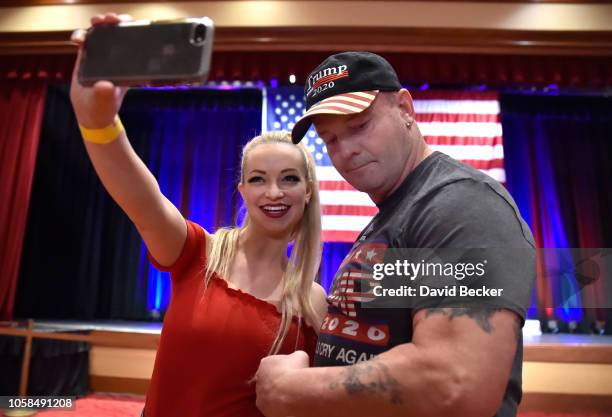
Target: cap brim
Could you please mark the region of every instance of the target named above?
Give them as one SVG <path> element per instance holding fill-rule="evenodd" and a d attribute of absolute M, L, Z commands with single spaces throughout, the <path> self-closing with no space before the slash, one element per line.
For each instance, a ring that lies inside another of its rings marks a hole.
<path fill-rule="evenodd" d="M 339 94 L 325 99 L 312 106 L 295 124 L 292 130 L 292 139 L 293 143 L 299 143 L 308 130 L 312 122 L 311 118 L 316 115 L 321 114 L 325 114 L 346 115 L 359 113 L 367 109 L 372 103 L 380 90 L 373 90 L 371 91 L 355 92 Z"/>

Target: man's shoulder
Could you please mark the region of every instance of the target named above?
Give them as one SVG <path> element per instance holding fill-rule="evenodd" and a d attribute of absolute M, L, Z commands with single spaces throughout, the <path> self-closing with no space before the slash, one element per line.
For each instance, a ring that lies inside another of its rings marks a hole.
<path fill-rule="evenodd" d="M 453 159 L 447 155 L 436 151 L 418 166 L 405 183 L 401 186 L 399 195 L 394 196 L 395 201 L 382 209 L 370 227 L 379 226 L 388 226 L 391 240 L 399 236 L 403 242 L 397 244 L 405 244 L 404 240 L 408 239 L 411 243 L 417 236 L 420 229 L 438 221 L 454 223 L 458 218 L 458 210 L 464 210 L 475 205 L 484 205 L 493 210 L 493 206 L 488 202 L 492 199 L 506 199 L 500 186 L 496 186 L 493 179 L 488 179 L 486 175 Z M 372 230 L 366 229 L 364 235 L 369 235 Z"/>
<path fill-rule="evenodd" d="M 472 167 L 441 153 L 429 170 L 428 177 L 417 200 L 425 203 L 437 197 L 437 204 L 447 202 L 453 206 L 462 203 L 474 207 L 483 205 L 490 201 L 502 200 L 511 207 L 516 208 L 514 201 L 505 188 L 497 181 L 488 175 Z"/>
<path fill-rule="evenodd" d="M 406 230 L 415 238 L 427 236 L 427 243 L 434 237 L 453 235 L 460 236 L 466 235 L 475 238 L 483 235 L 490 236 L 507 236 L 509 232 L 514 231 L 533 246 L 533 238 L 513 199 L 504 187 L 490 176 L 445 155 L 441 155 L 436 161 L 435 166 L 429 167 L 430 172 L 423 188 L 413 200 Z"/>
<path fill-rule="evenodd" d="M 408 186 L 404 195 L 404 203 L 415 203 L 424 200 L 426 201 L 438 193 L 459 190 L 463 188 L 467 188 L 474 192 L 480 192 L 487 191 L 477 186 L 485 184 L 491 189 L 502 195 L 503 195 L 503 187 L 496 181 L 488 175 L 445 154 L 440 152 L 436 152 L 426 159 L 422 164 L 415 169 L 415 176 Z M 456 198 L 461 198 L 460 192 Z"/>

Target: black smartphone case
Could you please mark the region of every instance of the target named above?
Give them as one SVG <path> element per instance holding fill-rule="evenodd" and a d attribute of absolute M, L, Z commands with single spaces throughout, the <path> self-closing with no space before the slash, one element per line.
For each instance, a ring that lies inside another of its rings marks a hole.
<path fill-rule="evenodd" d="M 182 21 L 149 23 L 129 22 L 111 26 L 97 26 L 90 28 L 86 37 L 78 76 L 79 84 L 89 86 L 100 80 L 108 80 L 117 85 L 168 85 L 180 83 L 204 83 L 209 73 L 214 33 L 214 23 L 208 18 L 190 18 Z"/>

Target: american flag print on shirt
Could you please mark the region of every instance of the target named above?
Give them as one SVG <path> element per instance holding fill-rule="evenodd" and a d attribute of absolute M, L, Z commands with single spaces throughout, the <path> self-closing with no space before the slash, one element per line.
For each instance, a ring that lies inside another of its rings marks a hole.
<path fill-rule="evenodd" d="M 414 101 L 417 124 L 425 140 L 433 150 L 442 152 L 489 175 L 501 183 L 505 183 L 505 177 L 502 132 L 498 94 L 493 92 L 421 91 L 411 91 Z M 303 140 L 313 155 L 315 161 L 321 201 L 323 240 L 327 242 L 353 242 L 361 231 L 378 211 L 376 207 L 367 194 L 355 190 L 337 171 L 332 164 L 323 142 L 317 135 L 315 130 L 312 126 Z M 269 88 L 264 96 L 264 117 L 267 130 L 291 130 L 305 110 L 303 87 L 289 87 Z"/>
<path fill-rule="evenodd" d="M 373 269 L 375 264 L 384 262 L 384 255 L 388 246 L 386 243 L 366 242 L 355 246 L 345 258 L 339 269 L 330 291 L 328 302 L 337 308 L 345 315 L 349 317 L 357 317 L 355 302 L 364 303 L 369 302 L 376 298 L 373 292 L 373 288 L 379 283 L 373 278 Z"/>

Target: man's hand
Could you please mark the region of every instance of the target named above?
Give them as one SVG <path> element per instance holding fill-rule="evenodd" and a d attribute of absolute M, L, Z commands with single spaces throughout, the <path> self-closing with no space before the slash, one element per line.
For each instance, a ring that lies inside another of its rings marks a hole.
<path fill-rule="evenodd" d="M 520 317 L 512 311 L 501 309 L 471 308 L 454 308 L 422 309 L 413 315 L 413 341 L 395 346 L 372 359 L 348 366 L 308 367 L 308 358 L 304 352 L 269 357 L 262 360 L 256 378 L 257 406 L 266 417 L 318 417 L 323 416 L 346 417 L 444 417 L 448 416 L 475 417 L 487 417 L 493 415 L 500 406 L 508 383 L 520 336 Z"/>
<path fill-rule="evenodd" d="M 291 415 L 290 410 L 285 410 L 285 400 L 280 393 L 279 387 L 283 385 L 283 379 L 287 377 L 295 370 L 309 367 L 309 358 L 307 353 L 303 351 L 297 351 L 289 355 L 277 355 L 266 357 L 261 361 L 259 368 L 256 374 L 256 405 L 263 414 L 268 417 L 286 417 Z"/>

